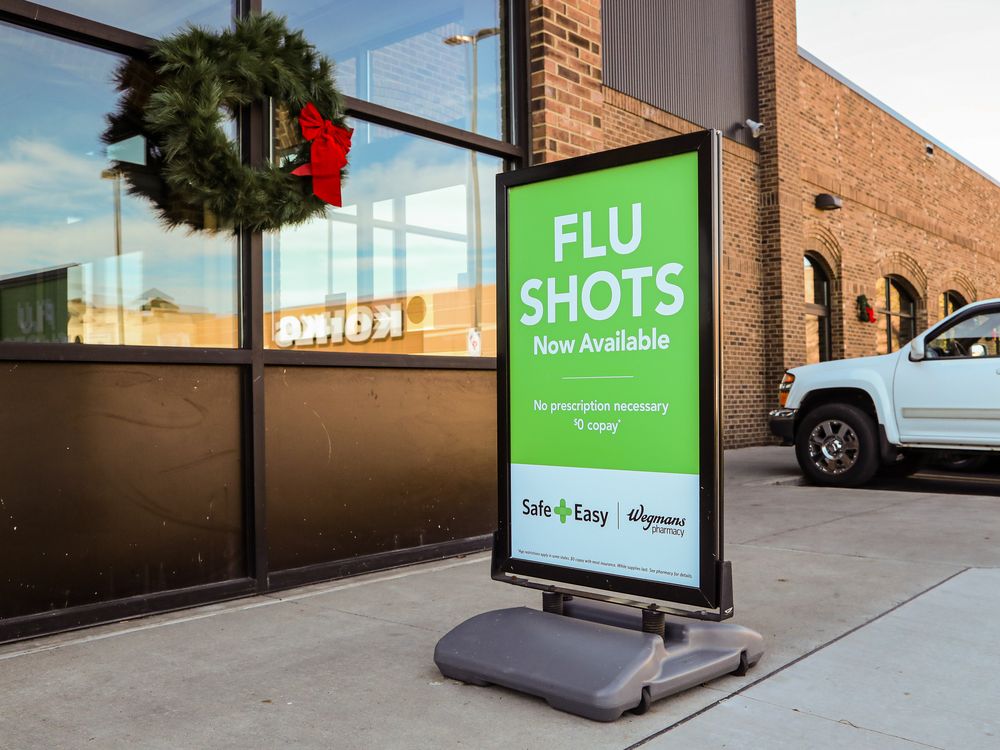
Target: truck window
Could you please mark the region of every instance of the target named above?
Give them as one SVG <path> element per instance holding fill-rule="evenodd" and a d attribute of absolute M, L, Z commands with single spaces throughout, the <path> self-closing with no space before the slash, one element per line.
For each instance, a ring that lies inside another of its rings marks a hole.
<path fill-rule="evenodd" d="M 928 342 L 926 349 L 929 358 L 1000 357 L 1000 311 L 977 315 L 966 319 L 947 329 Z"/>

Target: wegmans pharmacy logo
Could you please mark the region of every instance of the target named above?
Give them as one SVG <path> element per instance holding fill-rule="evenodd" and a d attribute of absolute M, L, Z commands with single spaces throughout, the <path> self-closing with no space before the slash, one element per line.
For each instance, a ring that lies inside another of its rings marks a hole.
<path fill-rule="evenodd" d="M 683 537 L 685 532 L 686 518 L 677 516 L 668 516 L 660 514 L 647 514 L 643 503 L 627 511 L 626 518 L 628 522 L 640 525 L 643 530 L 651 534 L 662 534 Z"/>

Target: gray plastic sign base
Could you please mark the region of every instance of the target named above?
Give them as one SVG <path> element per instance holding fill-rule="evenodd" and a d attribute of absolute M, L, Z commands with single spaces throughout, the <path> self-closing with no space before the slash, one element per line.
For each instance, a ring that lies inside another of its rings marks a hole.
<path fill-rule="evenodd" d="M 731 673 L 743 673 L 763 656 L 763 639 L 758 633 L 742 626 L 667 616 L 666 637 L 642 632 L 640 610 L 573 599 L 561 615 L 521 607 L 486 612 L 464 622 L 445 635 L 436 646 L 434 660 L 443 675 L 467 683 L 484 686 L 494 684 L 543 698 L 554 708 L 599 721 L 614 721 L 629 709 L 642 714 L 653 701 Z"/>

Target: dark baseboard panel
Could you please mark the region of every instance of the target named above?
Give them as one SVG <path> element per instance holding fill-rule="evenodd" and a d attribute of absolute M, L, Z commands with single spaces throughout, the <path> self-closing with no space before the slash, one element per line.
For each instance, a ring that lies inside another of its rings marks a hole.
<path fill-rule="evenodd" d="M 268 577 L 268 591 L 274 591 L 398 567 L 470 553 L 489 550 L 492 546 L 492 534 L 369 555 L 345 560 L 271 572 Z"/>
<path fill-rule="evenodd" d="M 0 618 L 0 644 L 37 637 L 250 596 L 258 593 L 255 580 L 250 577 L 85 605 L 12 618 Z M 474 537 L 285 570 L 272 572 L 268 576 L 268 591 L 280 590 L 466 554 L 488 550 L 492 545 L 492 534 Z"/>
<path fill-rule="evenodd" d="M 255 580 L 248 578 L 233 580 L 85 605 L 12 618 L 0 619 L 0 643 L 19 640 L 119 621 L 243 597 L 255 593 Z"/>

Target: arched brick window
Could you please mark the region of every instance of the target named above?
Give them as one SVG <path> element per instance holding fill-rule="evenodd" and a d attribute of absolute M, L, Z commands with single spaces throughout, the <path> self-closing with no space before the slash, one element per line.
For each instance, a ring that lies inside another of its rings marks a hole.
<path fill-rule="evenodd" d="M 939 319 L 942 319 L 959 309 L 965 306 L 968 302 L 960 292 L 952 289 L 944 292 L 941 296 L 939 303 Z"/>
<path fill-rule="evenodd" d="M 823 262 L 814 253 L 807 253 L 804 257 L 804 308 L 806 363 L 811 364 L 831 359 L 830 292 L 831 288 L 830 277 Z"/>
<path fill-rule="evenodd" d="M 889 275 L 881 279 L 877 308 L 880 318 L 878 325 L 878 353 L 883 354 L 896 351 L 907 343 L 915 336 L 917 331 L 916 318 L 918 297 L 911 285 L 899 276 Z"/>

